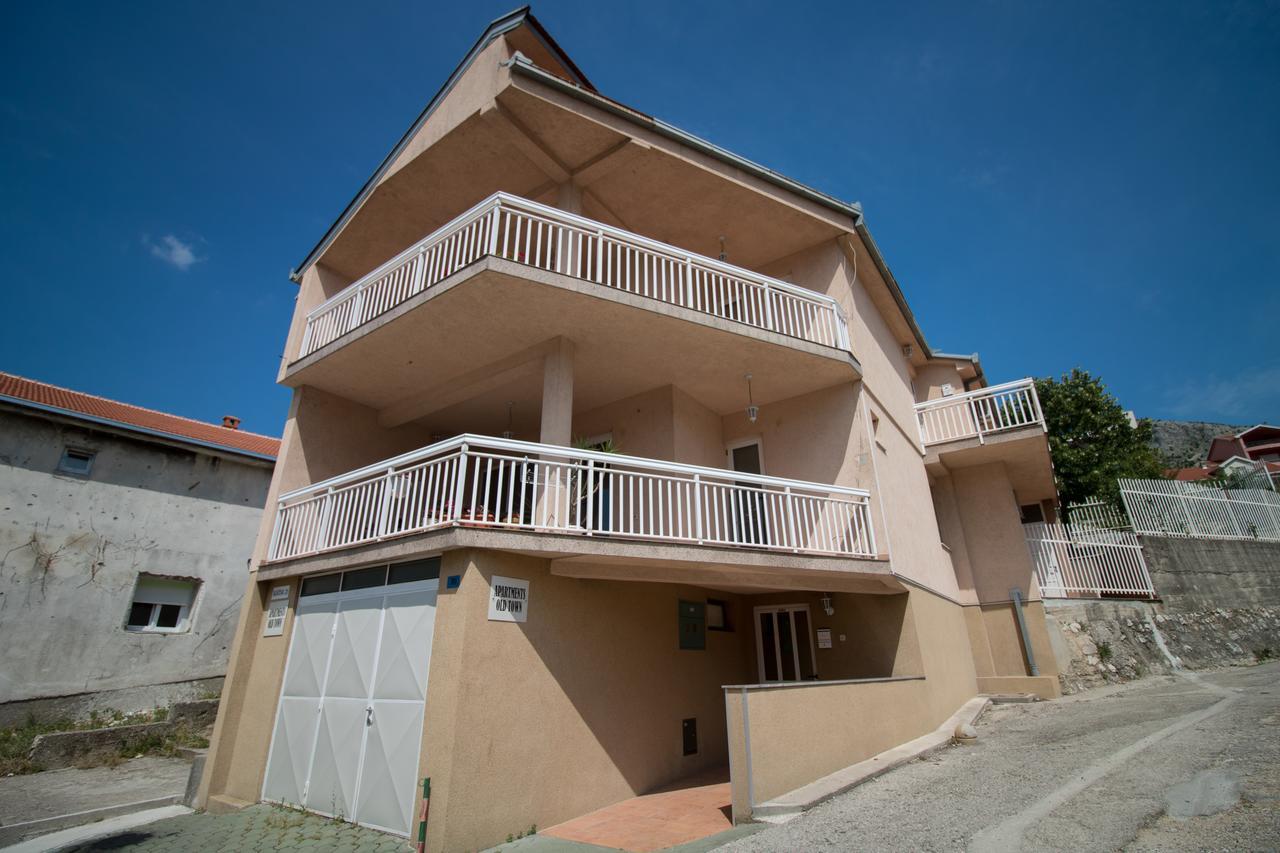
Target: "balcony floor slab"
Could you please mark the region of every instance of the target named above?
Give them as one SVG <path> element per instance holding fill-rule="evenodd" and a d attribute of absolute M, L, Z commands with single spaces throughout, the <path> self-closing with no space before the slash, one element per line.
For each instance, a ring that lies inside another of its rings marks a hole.
<path fill-rule="evenodd" d="M 756 402 L 762 404 L 861 378 L 860 364 L 850 353 L 581 279 L 494 257 L 486 257 L 287 367 L 281 382 L 289 387 L 312 386 L 382 411 L 430 388 L 437 387 L 557 337 L 570 338 L 576 345 L 575 408 L 583 410 L 663 385 L 676 384 L 720 414 L 742 406 L 741 374 L 754 373 Z"/>
<path fill-rule="evenodd" d="M 263 563 L 256 574 L 261 581 L 411 559 L 459 549 L 484 549 L 505 551 L 550 559 L 552 573 L 569 577 L 691 584 L 757 592 L 769 589 L 787 589 L 894 594 L 907 589 L 894 577 L 889 560 L 777 552 L 751 547 L 725 547 L 583 536 L 507 529 L 460 526 L 394 538 L 326 553 Z"/>

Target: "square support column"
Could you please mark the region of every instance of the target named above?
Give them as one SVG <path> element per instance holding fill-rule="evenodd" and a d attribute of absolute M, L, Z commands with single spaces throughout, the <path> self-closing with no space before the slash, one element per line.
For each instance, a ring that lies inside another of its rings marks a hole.
<path fill-rule="evenodd" d="M 574 343 L 567 338 L 557 338 L 545 358 L 540 443 L 568 447 L 572 441 Z M 578 502 L 573 494 L 573 479 L 567 470 L 557 464 L 547 466 L 539 492 L 535 523 L 550 528 L 561 528 L 573 524 L 577 514 Z"/>
<path fill-rule="evenodd" d="M 569 447 L 572 442 L 573 388 L 574 380 L 574 343 L 566 338 L 558 338 L 549 353 L 545 356 L 540 439 L 542 443 Z"/>

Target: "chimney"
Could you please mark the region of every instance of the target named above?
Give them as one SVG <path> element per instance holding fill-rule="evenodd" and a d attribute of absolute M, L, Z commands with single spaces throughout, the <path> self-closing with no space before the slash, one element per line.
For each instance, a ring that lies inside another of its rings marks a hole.
<path fill-rule="evenodd" d="M 222 427 L 233 430 L 237 430 L 242 419 L 231 415 L 224 415 L 222 419 Z"/>

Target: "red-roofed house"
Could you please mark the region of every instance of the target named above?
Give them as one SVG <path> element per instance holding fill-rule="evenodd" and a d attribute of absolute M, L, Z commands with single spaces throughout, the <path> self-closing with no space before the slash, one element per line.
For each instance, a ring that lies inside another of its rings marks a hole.
<path fill-rule="evenodd" d="M 1234 457 L 1240 456 L 1258 462 L 1280 462 L 1280 427 L 1264 424 L 1258 424 L 1237 434 L 1220 436 L 1213 439 L 1207 457 L 1208 463 L 1222 463 Z"/>
<path fill-rule="evenodd" d="M 0 372 L 0 725 L 36 716 L 80 716 L 96 708 L 139 711 L 218 691 L 226 667 L 248 558 L 253 547 L 280 440 L 239 430 L 237 418 L 225 417 L 222 426 L 164 413 Z"/>
<path fill-rule="evenodd" d="M 1205 462 L 1200 466 L 1168 470 L 1165 475 L 1180 481 L 1199 481 L 1221 476 L 1236 475 L 1261 468 L 1266 471 L 1274 483 L 1280 480 L 1280 427 L 1264 424 L 1260 424 L 1237 433 L 1218 436 L 1212 440 Z"/>

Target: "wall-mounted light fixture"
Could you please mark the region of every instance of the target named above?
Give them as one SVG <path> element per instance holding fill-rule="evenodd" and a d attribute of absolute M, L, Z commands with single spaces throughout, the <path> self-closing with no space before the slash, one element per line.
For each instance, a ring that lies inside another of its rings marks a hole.
<path fill-rule="evenodd" d="M 831 593 L 823 593 L 820 599 L 820 603 L 826 615 L 830 617 L 834 615 L 834 609 Z"/>
<path fill-rule="evenodd" d="M 513 402 L 509 400 L 507 404 L 508 414 L 508 418 L 507 429 L 503 431 L 502 436 L 505 440 L 510 440 L 514 438 L 515 434 L 513 430 Z"/>
<path fill-rule="evenodd" d="M 759 413 L 759 407 L 753 404 L 752 387 L 751 382 L 753 377 L 751 373 L 746 373 L 745 378 L 747 383 L 749 404 L 746 409 L 746 413 L 749 420 L 753 424 L 757 421 Z"/>

